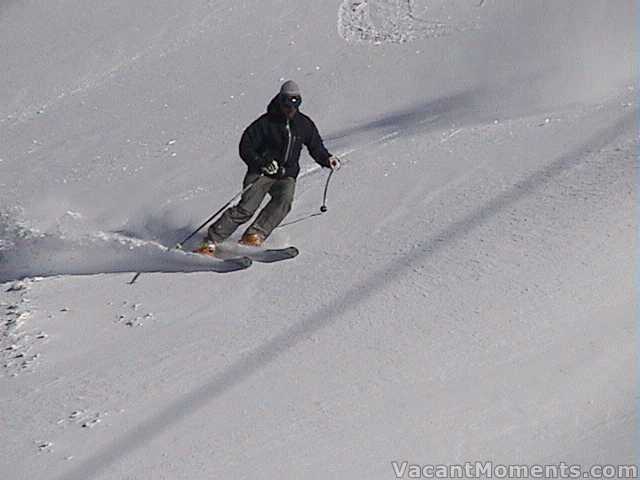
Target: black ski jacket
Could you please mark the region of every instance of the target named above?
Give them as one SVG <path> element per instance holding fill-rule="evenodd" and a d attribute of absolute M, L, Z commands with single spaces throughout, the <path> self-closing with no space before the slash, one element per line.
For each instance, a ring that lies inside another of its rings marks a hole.
<path fill-rule="evenodd" d="M 260 168 L 272 160 L 276 160 L 284 170 L 282 176 L 296 178 L 300 170 L 299 160 L 303 144 L 307 147 L 309 153 L 314 160 L 323 167 L 330 168 L 329 159 L 331 155 L 326 149 L 314 123 L 310 118 L 298 111 L 290 121 L 280 109 L 278 95 L 268 105 L 267 112 L 254 121 L 244 132 L 241 138 L 239 146 L 239 152 L 242 159 L 247 165 L 250 172 L 260 173 Z"/>

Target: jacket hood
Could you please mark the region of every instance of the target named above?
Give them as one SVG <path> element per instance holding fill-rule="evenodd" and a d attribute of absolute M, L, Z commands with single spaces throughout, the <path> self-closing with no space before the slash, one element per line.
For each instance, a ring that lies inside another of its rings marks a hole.
<path fill-rule="evenodd" d="M 276 121 L 284 123 L 286 122 L 286 118 L 285 114 L 281 110 L 279 98 L 279 93 L 269 102 L 267 109 L 267 113 L 269 117 Z"/>

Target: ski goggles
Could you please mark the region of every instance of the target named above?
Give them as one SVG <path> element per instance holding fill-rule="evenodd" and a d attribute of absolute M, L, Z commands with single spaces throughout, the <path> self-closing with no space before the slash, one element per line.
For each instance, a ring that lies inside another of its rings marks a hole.
<path fill-rule="evenodd" d="M 302 100 L 301 96 L 297 95 L 281 95 L 280 97 L 280 101 L 283 106 L 289 108 L 298 108 L 301 104 Z"/>

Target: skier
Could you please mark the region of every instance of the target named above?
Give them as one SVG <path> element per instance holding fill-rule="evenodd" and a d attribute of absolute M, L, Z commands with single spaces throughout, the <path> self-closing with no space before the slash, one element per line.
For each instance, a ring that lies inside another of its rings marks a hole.
<path fill-rule="evenodd" d="M 319 165 L 336 170 L 340 167 L 340 160 L 328 152 L 314 123 L 309 117 L 299 111 L 302 100 L 300 89 L 294 81 L 289 80 L 282 84 L 280 91 L 270 102 L 266 113 L 253 122 L 244 132 L 240 140 L 239 149 L 240 156 L 247 165 L 248 169 L 243 182 L 244 188 L 253 183 L 249 189 L 245 191 L 237 205 L 226 210 L 220 218 L 209 227 L 207 237 L 195 252 L 215 256 L 216 246 L 231 236 L 238 227 L 251 219 L 268 193 L 271 199 L 242 236 L 240 243 L 249 246 L 261 246 L 273 231 L 283 220 L 291 209 L 295 191 L 296 179 L 300 171 L 299 160 L 303 143 L 307 147 L 309 154 Z"/>

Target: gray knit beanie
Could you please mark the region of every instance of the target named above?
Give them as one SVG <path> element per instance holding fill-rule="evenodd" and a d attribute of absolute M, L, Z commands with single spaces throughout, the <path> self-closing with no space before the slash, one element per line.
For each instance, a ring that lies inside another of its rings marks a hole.
<path fill-rule="evenodd" d="M 280 91 L 280 95 L 291 96 L 301 96 L 300 88 L 297 83 L 291 80 L 288 80 L 282 84 Z"/>

